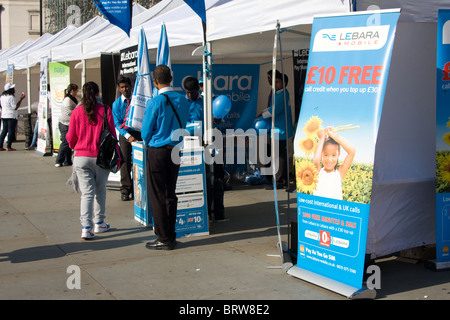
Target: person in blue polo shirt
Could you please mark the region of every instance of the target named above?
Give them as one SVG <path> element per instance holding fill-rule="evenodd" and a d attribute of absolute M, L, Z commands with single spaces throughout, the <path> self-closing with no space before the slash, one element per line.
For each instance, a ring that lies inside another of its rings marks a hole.
<path fill-rule="evenodd" d="M 135 141 L 141 141 L 141 133 L 125 125 L 125 123 L 130 105 L 132 96 L 132 87 L 131 80 L 127 77 L 121 76 L 118 81 L 118 88 L 121 94 L 120 97 L 115 100 L 112 105 L 112 109 L 115 126 L 119 133 L 119 145 L 124 157 L 124 163 L 121 167 L 120 172 L 120 184 L 121 200 L 126 201 L 133 197 L 133 185 L 131 176 L 132 162 L 132 147 L 131 143 Z"/>
<path fill-rule="evenodd" d="M 272 91 L 269 96 L 268 107 L 261 112 L 258 116 L 262 116 L 264 118 L 271 118 L 275 115 L 274 131 L 279 134 L 274 137 L 278 140 L 278 171 L 276 174 L 276 182 L 277 188 L 286 188 L 286 191 L 292 191 L 289 182 L 289 178 L 287 175 L 287 169 L 289 165 L 288 159 L 286 155 L 287 145 L 287 140 L 293 136 L 293 130 L 291 108 L 289 98 L 289 93 L 286 88 L 288 81 L 288 76 L 276 70 L 275 77 L 275 106 L 272 105 Z M 271 85 L 272 82 L 272 72 L 268 72 L 268 80 Z M 272 181 L 272 175 L 267 176 L 269 181 Z M 286 111 L 285 108 L 285 96 L 287 102 Z M 273 188 L 273 184 L 266 188 L 269 189 Z M 272 136 L 275 132 L 271 132 Z"/>
<path fill-rule="evenodd" d="M 173 250 L 176 245 L 176 234 L 175 229 L 178 199 L 175 192 L 179 169 L 180 165 L 172 160 L 172 152 L 175 146 L 180 142 L 182 137 L 178 139 L 172 138 L 175 130 L 185 128 L 188 120 L 189 106 L 187 99 L 171 87 L 172 77 L 170 68 L 164 65 L 158 65 L 153 72 L 153 82 L 158 91 L 158 95 L 147 101 L 142 124 L 141 134 L 147 150 L 148 191 L 150 207 L 153 219 L 155 233 L 158 237 L 155 241 L 146 243 L 147 249 L 164 250 Z"/>
<path fill-rule="evenodd" d="M 189 76 L 184 79 L 183 86 L 186 93 L 186 99 L 190 102 L 189 111 L 189 117 L 188 122 L 186 128 L 191 135 L 195 135 L 195 128 L 197 127 L 202 128 L 198 126 L 203 123 L 204 112 L 203 111 L 203 105 L 204 103 L 203 98 L 199 91 L 200 90 L 199 81 L 195 77 Z"/>

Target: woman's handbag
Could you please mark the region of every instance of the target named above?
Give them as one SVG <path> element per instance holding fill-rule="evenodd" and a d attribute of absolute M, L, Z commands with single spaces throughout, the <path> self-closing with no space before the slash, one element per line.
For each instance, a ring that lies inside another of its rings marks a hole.
<path fill-rule="evenodd" d="M 100 167 L 114 173 L 118 172 L 123 161 L 119 162 L 119 159 L 123 159 L 122 153 L 118 145 L 118 140 L 112 136 L 108 129 L 107 122 L 107 108 L 105 104 L 105 109 L 104 114 L 102 131 L 100 137 L 100 145 L 98 154 L 96 164 Z"/>

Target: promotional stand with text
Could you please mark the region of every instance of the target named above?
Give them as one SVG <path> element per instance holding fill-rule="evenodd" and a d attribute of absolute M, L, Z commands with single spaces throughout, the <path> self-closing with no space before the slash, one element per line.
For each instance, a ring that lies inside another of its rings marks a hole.
<path fill-rule="evenodd" d="M 401 10 L 379 10 L 381 11 L 356 12 L 344 15 L 332 15 L 315 17 L 313 23 L 309 58 L 302 103 L 294 141 L 294 151 L 297 191 L 298 237 L 297 264 L 288 270 L 288 274 L 331 290 L 350 298 L 374 298 L 377 292 L 363 286 L 364 266 L 371 194 L 375 147 L 381 115 L 397 21 Z"/>
<path fill-rule="evenodd" d="M 180 166 L 176 188 L 176 193 L 178 198 L 176 228 L 177 238 L 185 236 L 200 236 L 209 234 L 209 228 L 207 208 L 206 181 L 204 155 L 204 151 L 202 147 L 198 146 L 194 148 L 183 148 L 180 157 Z M 142 142 L 133 142 L 133 161 L 134 205 L 134 219 L 142 224 L 146 226 L 153 226 L 153 221 L 148 197 L 147 184 L 147 149 Z"/>
<path fill-rule="evenodd" d="M 437 71 L 436 113 L 436 259 L 433 263 L 436 270 L 450 269 L 450 254 L 449 250 L 450 244 L 450 108 L 449 110 L 450 97 L 450 10 L 439 10 L 438 14 L 437 33 Z"/>

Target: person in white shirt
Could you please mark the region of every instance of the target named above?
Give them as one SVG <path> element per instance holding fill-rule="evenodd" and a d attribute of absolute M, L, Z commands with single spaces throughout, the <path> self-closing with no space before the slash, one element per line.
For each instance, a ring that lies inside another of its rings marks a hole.
<path fill-rule="evenodd" d="M 59 128 L 61 139 L 61 143 L 58 151 L 58 155 L 55 162 L 55 167 L 68 166 L 72 166 L 72 151 L 69 147 L 66 139 L 66 135 L 69 129 L 70 117 L 73 111 L 78 104 L 78 100 L 76 98 L 79 89 L 77 84 L 70 83 L 65 91 L 65 97 L 63 100 L 61 110 L 61 114 L 59 118 L 58 128 Z"/>
<path fill-rule="evenodd" d="M 1 119 L 2 117 L 2 131 L 0 135 L 0 151 L 5 151 L 3 147 L 4 141 L 7 135 L 8 137 L 7 146 L 6 151 L 14 151 L 17 149 L 12 148 L 12 143 L 15 139 L 15 134 L 17 123 L 18 113 L 18 109 L 26 95 L 22 92 L 18 102 L 15 96 L 15 84 L 7 83 L 4 87 L 4 92 L 1 94 L 0 101 L 2 112 Z"/>

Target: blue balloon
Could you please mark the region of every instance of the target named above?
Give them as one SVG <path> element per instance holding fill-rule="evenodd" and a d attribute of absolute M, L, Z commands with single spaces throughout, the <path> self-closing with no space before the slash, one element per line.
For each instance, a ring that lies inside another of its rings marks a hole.
<path fill-rule="evenodd" d="M 212 103 L 213 114 L 213 118 L 214 117 L 218 119 L 224 118 L 229 112 L 231 108 L 231 102 L 228 96 L 224 95 L 220 95 L 215 98 Z"/>
<path fill-rule="evenodd" d="M 271 118 L 269 118 L 257 117 L 254 123 L 254 127 L 257 131 L 258 135 L 261 134 L 263 134 L 262 132 L 260 133 L 260 130 L 267 130 L 267 132 L 270 131 L 271 127 Z"/>

